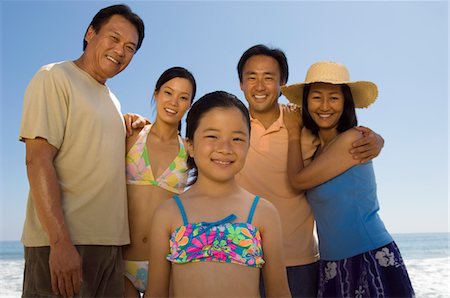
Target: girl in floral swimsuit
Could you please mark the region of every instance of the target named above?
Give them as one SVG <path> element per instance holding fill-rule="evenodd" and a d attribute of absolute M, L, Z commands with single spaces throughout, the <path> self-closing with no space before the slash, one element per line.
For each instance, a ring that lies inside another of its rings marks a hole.
<path fill-rule="evenodd" d="M 264 276 L 267 296 L 290 297 L 283 256 L 280 220 L 275 207 L 269 202 L 242 189 L 235 181 L 235 175 L 242 169 L 249 146 L 250 123 L 248 111 L 241 101 L 231 94 L 221 91 L 217 91 L 205 95 L 193 105 L 187 116 L 186 145 L 188 156 L 188 165 L 192 172 L 190 187 L 186 192 L 163 203 L 156 212 L 152 223 L 150 252 L 149 285 L 147 294 L 151 296 L 168 297 L 171 276 L 173 289 L 170 294 L 176 297 L 259 297 L 260 271 Z"/>
<path fill-rule="evenodd" d="M 148 252 L 150 248 L 150 226 L 154 211 L 161 203 L 169 199 L 173 195 L 182 193 L 187 183 L 188 173 L 184 143 L 179 134 L 179 125 L 182 118 L 190 106 L 195 95 L 196 89 L 195 79 L 189 71 L 180 67 L 174 67 L 165 71 L 157 81 L 154 91 L 154 98 L 156 105 L 156 119 L 153 124 L 144 126 L 140 131 L 136 131 L 127 140 L 126 170 L 130 232 L 131 244 L 123 249 L 125 272 L 125 297 L 137 297 L 146 290 L 148 266 Z"/>

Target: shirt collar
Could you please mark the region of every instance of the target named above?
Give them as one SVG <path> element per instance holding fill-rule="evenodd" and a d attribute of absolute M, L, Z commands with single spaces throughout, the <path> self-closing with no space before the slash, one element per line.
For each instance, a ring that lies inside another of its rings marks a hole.
<path fill-rule="evenodd" d="M 280 112 L 279 117 L 267 128 L 266 132 L 278 131 L 282 128 L 285 128 L 284 120 L 283 115 L 283 110 L 281 104 L 279 104 L 279 108 Z M 259 119 L 253 118 L 250 114 L 250 121 L 254 124 L 263 127 L 262 123 L 258 120 Z"/>

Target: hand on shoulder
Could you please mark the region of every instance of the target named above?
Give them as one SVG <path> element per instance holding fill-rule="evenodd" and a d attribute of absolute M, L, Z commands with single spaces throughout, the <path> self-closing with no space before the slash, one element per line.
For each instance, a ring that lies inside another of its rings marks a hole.
<path fill-rule="evenodd" d="M 151 124 L 149 120 L 146 118 L 138 114 L 130 113 L 128 113 L 123 115 L 126 128 L 127 136 L 127 137 L 131 136 L 135 134 L 135 132 L 140 131 L 145 125 L 150 124 Z"/>
<path fill-rule="evenodd" d="M 343 142 L 347 143 L 345 144 L 350 144 L 350 146 L 356 141 L 362 138 L 363 138 L 363 133 L 358 130 L 355 128 L 351 128 L 346 131 L 340 134 L 338 138 Z"/>
<path fill-rule="evenodd" d="M 287 105 L 282 105 L 284 123 L 288 131 L 297 130 L 301 130 L 302 127 L 303 129 L 303 124 L 301 114 L 301 107 L 298 106 L 294 104 L 289 104 Z"/>

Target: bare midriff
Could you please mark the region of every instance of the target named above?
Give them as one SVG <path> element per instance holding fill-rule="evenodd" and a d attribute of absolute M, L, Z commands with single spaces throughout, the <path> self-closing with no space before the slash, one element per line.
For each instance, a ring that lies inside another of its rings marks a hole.
<path fill-rule="evenodd" d="M 153 215 L 156 209 L 164 202 L 172 197 L 175 194 L 157 186 L 145 185 L 127 185 L 128 201 L 128 210 L 129 220 L 130 236 L 131 244 L 123 248 L 123 256 L 125 260 L 141 261 L 148 260 L 150 252 L 150 234 Z"/>

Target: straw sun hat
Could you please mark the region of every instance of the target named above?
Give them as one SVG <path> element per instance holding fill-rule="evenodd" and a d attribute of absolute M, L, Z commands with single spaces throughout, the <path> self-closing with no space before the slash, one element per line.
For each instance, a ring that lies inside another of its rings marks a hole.
<path fill-rule="evenodd" d="M 289 101 L 298 105 L 302 104 L 303 91 L 306 84 L 322 82 L 322 83 L 341 84 L 345 84 L 349 86 L 351 90 L 354 102 L 356 108 L 366 108 L 376 100 L 378 93 L 377 87 L 374 83 L 367 81 L 350 81 L 348 69 L 344 65 L 329 61 L 320 61 L 310 66 L 307 72 L 305 82 L 293 84 L 288 86 L 286 85 L 281 87 L 281 92 Z"/>

